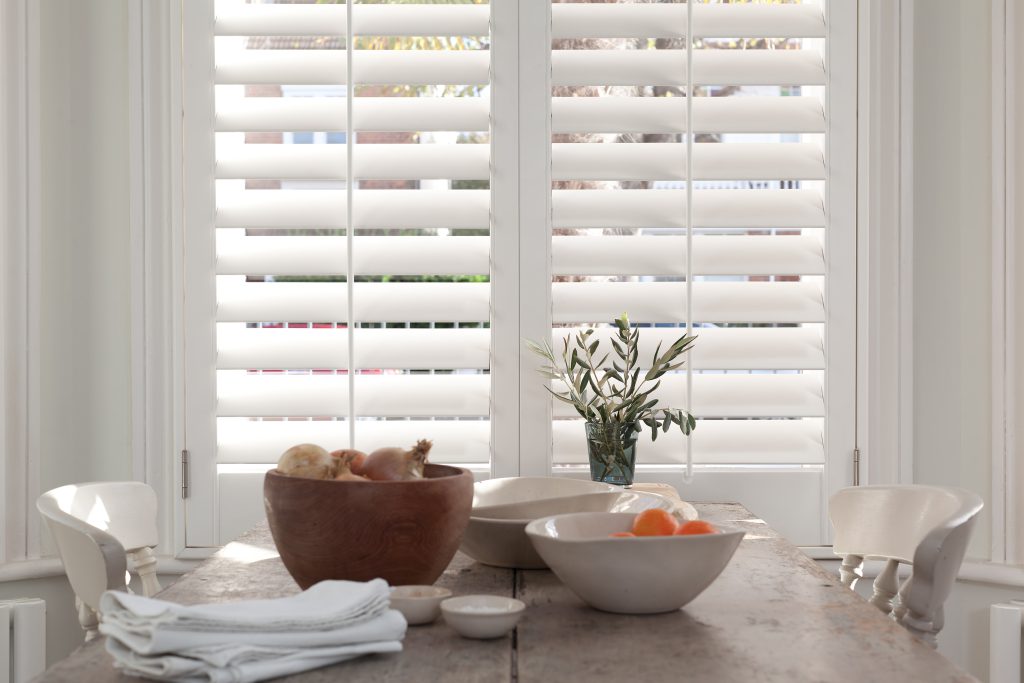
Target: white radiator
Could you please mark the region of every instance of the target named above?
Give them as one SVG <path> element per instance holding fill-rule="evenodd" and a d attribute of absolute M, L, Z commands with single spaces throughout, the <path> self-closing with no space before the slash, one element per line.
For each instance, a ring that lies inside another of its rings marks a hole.
<path fill-rule="evenodd" d="M 23 600 L 0 601 L 0 683 L 26 683 L 32 678 L 43 672 L 45 668 L 45 601 L 38 599 L 21 599 Z"/>
<path fill-rule="evenodd" d="M 1007 603 L 993 604 L 990 608 L 990 660 L 989 683 L 1021 683 L 1021 660 L 1022 614 L 1024 614 L 1024 601 L 1011 601 Z"/>

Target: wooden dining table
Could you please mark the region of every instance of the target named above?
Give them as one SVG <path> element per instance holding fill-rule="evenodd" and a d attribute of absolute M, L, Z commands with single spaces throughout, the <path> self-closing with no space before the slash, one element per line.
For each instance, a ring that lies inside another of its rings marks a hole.
<path fill-rule="evenodd" d="M 491 594 L 516 597 L 528 605 L 521 622 L 509 636 L 487 641 L 463 639 L 442 621 L 408 628 L 402 653 L 370 656 L 280 679 L 298 683 L 408 681 L 471 683 L 636 681 L 785 682 L 972 681 L 976 680 L 877 610 L 741 506 L 734 504 L 697 504 L 701 518 L 748 532 L 730 564 L 710 587 L 682 610 L 658 615 L 631 616 L 601 612 L 584 605 L 551 571 L 503 569 L 481 565 L 459 552 L 437 583 L 459 594 Z M 261 523 L 161 592 L 161 599 L 186 604 L 283 597 L 300 592 L 278 557 L 266 523 Z M 138 681 L 118 672 L 104 648 L 104 638 L 96 638 L 53 666 L 39 680 L 48 683 Z"/>

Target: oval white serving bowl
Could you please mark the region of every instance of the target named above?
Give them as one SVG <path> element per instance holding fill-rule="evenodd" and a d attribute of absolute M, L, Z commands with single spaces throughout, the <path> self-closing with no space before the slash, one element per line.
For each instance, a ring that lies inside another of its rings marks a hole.
<path fill-rule="evenodd" d="M 470 595 L 450 598 L 441 602 L 441 611 L 446 622 L 463 637 L 478 639 L 491 639 L 503 636 L 514 628 L 524 612 L 526 605 L 520 600 L 492 595 Z"/>
<path fill-rule="evenodd" d="M 609 538 L 610 533 L 630 531 L 635 513 L 585 512 L 542 518 L 529 523 L 525 530 L 538 553 L 564 584 L 585 602 L 604 611 L 631 614 L 649 614 L 673 611 L 681 608 L 702 593 L 724 570 L 743 538 L 744 532 L 727 530 L 716 534 L 622 538 Z"/>
<path fill-rule="evenodd" d="M 434 586 L 416 585 L 405 585 L 392 588 L 390 594 L 390 606 L 402 614 L 409 625 L 415 625 L 428 624 L 434 622 L 440 614 L 440 603 L 453 595 L 449 589 Z"/>
<path fill-rule="evenodd" d="M 588 480 L 563 477 L 508 477 L 487 480 L 475 483 L 473 505 L 474 511 L 480 511 L 487 517 L 487 508 L 524 503 L 535 503 L 542 500 L 594 493 L 615 491 L 620 489 L 612 485 Z"/>
<path fill-rule="evenodd" d="M 462 541 L 461 550 L 474 559 L 484 564 L 508 568 L 531 569 L 542 569 L 548 566 L 537 552 L 525 532 L 526 525 L 532 520 L 552 515 L 573 512 L 638 512 L 652 507 L 672 511 L 681 520 L 696 518 L 696 514 L 692 507 L 656 494 L 628 491 L 615 486 L 614 490 L 520 502 L 474 509 Z M 504 516 L 513 513 L 519 517 L 511 518 Z M 497 511 L 499 518 L 490 517 Z"/>

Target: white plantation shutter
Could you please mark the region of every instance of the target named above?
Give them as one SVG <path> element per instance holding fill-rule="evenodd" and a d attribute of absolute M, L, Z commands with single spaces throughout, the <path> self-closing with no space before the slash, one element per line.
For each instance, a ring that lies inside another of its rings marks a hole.
<path fill-rule="evenodd" d="M 556 344 L 581 326 L 597 325 L 597 338 L 611 334 L 607 322 L 625 310 L 641 329 L 641 360 L 692 325 L 699 339 L 689 358 L 690 372 L 666 377 L 660 395 L 673 407 L 689 406 L 700 421 L 692 439 L 693 483 L 683 477 L 688 445 L 677 432 L 639 440 L 640 478 L 673 482 L 691 499 L 739 500 L 801 544 L 826 541 L 824 505 L 828 492 L 847 482 L 854 421 L 854 6 L 851 0 L 811 2 L 693 2 L 691 36 L 686 2 L 420 2 L 358 0 L 352 4 L 193 0 L 184 3 L 184 200 L 185 443 L 190 451 L 190 491 L 184 508 L 188 546 L 222 544 L 262 516 L 262 475 L 288 446 L 301 442 L 367 449 L 433 437 L 436 459 L 471 467 L 482 476 L 511 473 L 584 475 L 586 451 L 581 421 L 562 403 L 539 419 L 541 377 L 527 370 L 518 339 L 550 332 Z M 539 100 L 525 91 L 545 81 L 550 87 Z M 536 143 L 535 130 L 551 131 L 550 145 Z M 542 184 L 531 172 L 546 167 Z"/>
<path fill-rule="evenodd" d="M 640 360 L 648 362 L 658 342 L 669 343 L 692 326 L 699 339 L 689 359 L 693 395 L 687 396 L 687 372 L 666 375 L 656 395 L 674 408 L 689 406 L 699 422 L 689 444 L 697 472 L 692 485 L 683 476 L 688 444 L 676 429 L 651 444 L 648 431 L 640 436 L 637 459 L 650 478 L 674 481 L 695 498 L 738 499 L 803 543 L 822 542 L 821 505 L 830 487 L 828 459 L 844 464 L 847 453 L 830 453 L 829 431 L 844 438 L 852 419 L 851 346 L 843 337 L 852 327 L 852 219 L 829 208 L 847 206 L 851 176 L 842 168 L 848 153 L 834 138 L 851 134 L 849 115 L 830 117 L 829 11 L 843 11 L 843 3 L 693 3 L 693 33 L 688 37 L 686 3 L 552 2 L 551 104 L 552 256 L 551 314 L 556 348 L 581 325 L 605 324 L 625 310 L 642 327 Z M 582 422 L 570 405 L 554 403 L 553 463 L 569 467 L 587 462 Z M 692 123 L 687 121 L 687 39 L 692 39 L 690 74 Z M 686 182 L 693 182 L 689 225 Z M 692 133 L 692 160 L 687 160 L 687 136 Z"/>
<path fill-rule="evenodd" d="M 214 421 L 207 442 L 193 429 L 189 545 L 223 543 L 260 516 L 262 472 L 295 442 L 316 442 L 330 449 L 353 446 L 365 450 L 432 437 L 435 459 L 489 471 L 490 320 L 489 75 L 489 6 L 479 5 L 252 3 L 219 0 L 215 3 L 186 3 L 186 16 L 209 31 L 208 72 L 202 113 L 211 131 L 202 181 L 212 185 L 212 212 L 190 227 L 192 265 L 204 262 L 199 250 L 207 247 L 205 281 L 195 280 L 187 303 L 197 323 L 206 315 L 205 336 L 191 332 L 193 363 L 205 352 L 216 376 L 208 393 L 191 397 L 189 407 L 200 405 Z M 213 295 L 202 303 L 203 287 Z"/>

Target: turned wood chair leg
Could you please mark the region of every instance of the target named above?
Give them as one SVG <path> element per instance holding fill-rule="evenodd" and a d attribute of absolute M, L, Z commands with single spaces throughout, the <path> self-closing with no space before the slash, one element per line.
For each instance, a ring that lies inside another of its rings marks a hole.
<path fill-rule="evenodd" d="M 912 581 L 913 576 L 911 573 L 903 582 L 900 586 L 899 592 L 893 601 L 893 607 L 892 616 L 896 621 L 901 623 L 907 612 L 907 607 L 903 597 L 906 593 Z"/>
<path fill-rule="evenodd" d="M 890 559 L 886 563 L 883 569 L 876 578 L 873 584 L 874 592 L 869 602 L 886 614 L 892 613 L 893 607 L 893 600 L 898 592 L 898 573 L 899 561 Z"/>
<path fill-rule="evenodd" d="M 76 604 L 79 622 L 85 633 L 85 640 L 87 643 L 99 635 L 98 626 L 99 622 L 97 613 L 92 609 L 76 597 Z"/>
<path fill-rule="evenodd" d="M 128 554 L 141 581 L 144 596 L 151 597 L 161 590 L 156 574 L 156 558 L 151 548 L 145 547 Z"/>
<path fill-rule="evenodd" d="M 841 584 L 848 588 L 854 588 L 858 579 L 862 578 L 862 573 L 863 557 L 855 555 L 844 555 L 840 569 L 840 576 Z"/>

